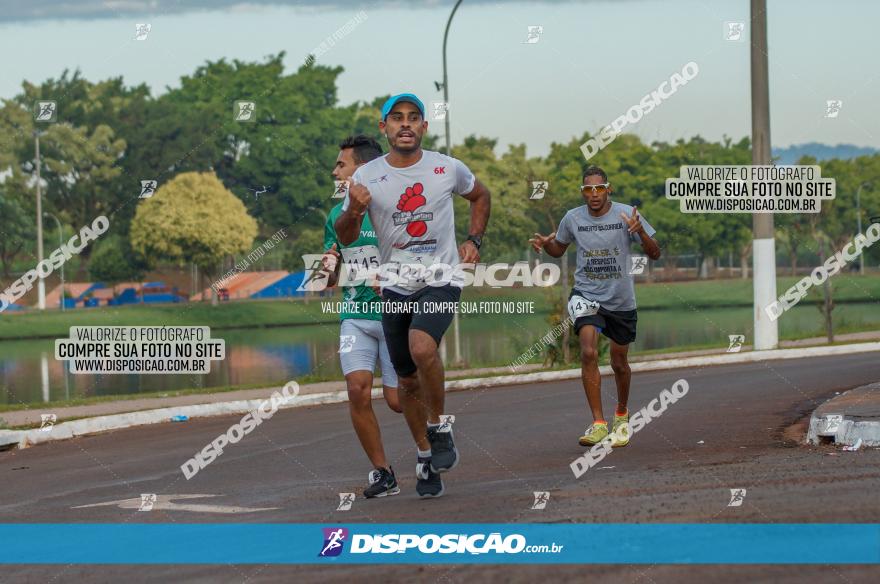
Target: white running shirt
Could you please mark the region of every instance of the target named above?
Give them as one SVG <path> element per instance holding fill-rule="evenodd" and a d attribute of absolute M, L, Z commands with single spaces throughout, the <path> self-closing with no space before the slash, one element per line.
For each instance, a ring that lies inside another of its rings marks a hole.
<path fill-rule="evenodd" d="M 434 151 L 423 150 L 421 160 L 406 168 L 391 167 L 386 160 L 386 154 L 359 167 L 352 177 L 352 182 L 365 185 L 372 196 L 367 211 L 379 242 L 379 249 L 382 264 L 434 265 L 443 264 L 451 267 L 435 273 L 430 285 L 450 284 L 463 288 L 463 275 L 461 270 L 453 270 L 460 262 L 454 222 L 453 194 L 465 195 L 471 192 L 475 183 L 475 177 L 465 164 L 459 160 Z M 386 288 L 401 294 L 408 295 L 427 285 L 422 280 L 394 284 Z M 349 199 L 347 194 L 343 204 L 343 210 L 348 209 Z"/>

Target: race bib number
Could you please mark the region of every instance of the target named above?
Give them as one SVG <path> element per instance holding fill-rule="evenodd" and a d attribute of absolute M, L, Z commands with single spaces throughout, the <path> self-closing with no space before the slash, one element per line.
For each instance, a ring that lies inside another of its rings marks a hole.
<path fill-rule="evenodd" d="M 433 255 L 426 253 L 415 253 L 404 250 L 397 249 L 393 249 L 391 256 L 391 263 L 397 265 L 397 276 L 398 280 L 396 286 L 403 288 L 410 291 L 416 291 L 423 288 L 427 285 L 427 280 L 432 274 L 432 267 L 435 263 L 435 259 Z"/>
<path fill-rule="evenodd" d="M 342 248 L 341 252 L 346 278 L 345 285 L 358 285 L 370 280 L 374 279 L 379 270 L 380 264 L 378 247 L 373 245 L 366 245 L 346 248 Z"/>
<path fill-rule="evenodd" d="M 597 301 L 586 299 L 578 295 L 573 295 L 570 299 L 568 305 L 568 311 L 573 320 L 585 316 L 589 316 L 597 314 L 600 306 Z"/>

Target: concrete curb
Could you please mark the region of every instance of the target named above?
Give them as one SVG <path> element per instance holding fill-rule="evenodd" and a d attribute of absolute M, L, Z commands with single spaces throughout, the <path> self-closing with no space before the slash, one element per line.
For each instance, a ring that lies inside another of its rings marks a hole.
<path fill-rule="evenodd" d="M 880 381 L 850 390 L 827 401 L 814 411 L 811 417 L 806 438 L 807 443 L 816 445 L 830 441 L 838 445 L 853 446 L 861 441 L 861 446 L 870 447 L 880 446 Z"/>
<path fill-rule="evenodd" d="M 51 429 L 13 430 L 0 430 L 0 448 L 12 446 L 22 448 L 49 441 L 65 439 L 112 430 L 170 421 L 171 416 L 182 415 L 190 418 L 214 416 L 228 414 L 243 414 L 258 407 L 264 400 L 256 399 L 164 408 L 81 419 L 54 425 Z M 653 371 L 688 367 L 732 364 L 880 351 L 880 342 L 838 346 L 772 350 L 759 352 L 731 353 L 631 363 L 631 369 L 635 372 Z M 580 368 L 567 370 L 446 381 L 447 391 L 458 391 L 506 385 L 546 382 L 580 378 Z M 284 409 L 347 401 L 347 394 L 344 390 L 300 395 L 283 405 Z M 611 366 L 604 366 L 599 368 L 602 375 L 612 375 Z M 373 398 L 382 396 L 382 389 L 373 389 Z M 265 399 L 270 398 L 268 389 Z"/>

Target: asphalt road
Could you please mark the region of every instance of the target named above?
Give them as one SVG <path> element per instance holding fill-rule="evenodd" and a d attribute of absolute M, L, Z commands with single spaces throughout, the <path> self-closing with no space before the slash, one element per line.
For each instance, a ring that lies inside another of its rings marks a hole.
<path fill-rule="evenodd" d="M 227 416 L 137 428 L 0 453 L 0 522 L 416 522 L 880 522 L 880 449 L 852 453 L 799 445 L 800 423 L 820 403 L 842 391 L 880 379 L 880 356 L 868 354 L 652 372 L 634 375 L 630 407 L 635 412 L 682 377 L 690 386 L 688 394 L 635 435 L 629 447 L 616 450 L 577 480 L 568 465 L 583 452 L 576 439 L 589 422 L 580 381 L 513 386 L 448 394 L 447 412 L 456 416 L 454 427 L 462 462 L 446 476 L 447 496 L 423 501 L 414 492 L 415 451 L 402 417 L 375 400 L 386 447 L 401 484 L 400 496 L 376 500 L 357 499 L 349 511 L 336 511 L 340 492 L 361 492 L 370 468 L 351 428 L 345 403 L 280 411 L 187 482 L 179 466 L 241 417 Z M 2 568 L 0 581 L 279 581 L 327 581 L 375 578 L 406 581 L 529 581 L 548 578 L 577 581 L 599 576 L 616 582 L 747 581 L 801 582 L 808 578 L 840 583 L 877 581 L 878 567 L 694 566 L 613 566 L 295 567 L 229 566 L 23 566 Z M 142 493 L 158 493 L 161 504 L 149 513 L 136 510 Z M 602 378 L 607 413 L 614 405 L 614 379 Z M 534 490 L 550 492 L 545 510 L 531 510 Z M 180 505 L 212 505 L 206 510 L 163 509 L 166 495 Z M 732 487 L 748 490 L 742 506 L 728 507 Z M 173 499 L 180 494 L 212 494 L 209 498 Z M 86 506 L 130 499 L 135 503 Z M 253 512 L 231 508 L 274 508 Z"/>

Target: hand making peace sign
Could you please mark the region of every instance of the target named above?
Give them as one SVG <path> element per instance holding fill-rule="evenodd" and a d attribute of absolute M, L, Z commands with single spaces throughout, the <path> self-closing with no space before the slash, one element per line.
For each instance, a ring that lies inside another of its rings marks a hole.
<path fill-rule="evenodd" d="M 641 223 L 639 214 L 636 207 L 633 207 L 632 214 L 631 216 L 627 216 L 624 212 L 620 214 L 621 218 L 627 223 L 629 233 L 635 234 L 639 234 L 644 231 L 644 227 Z"/>

